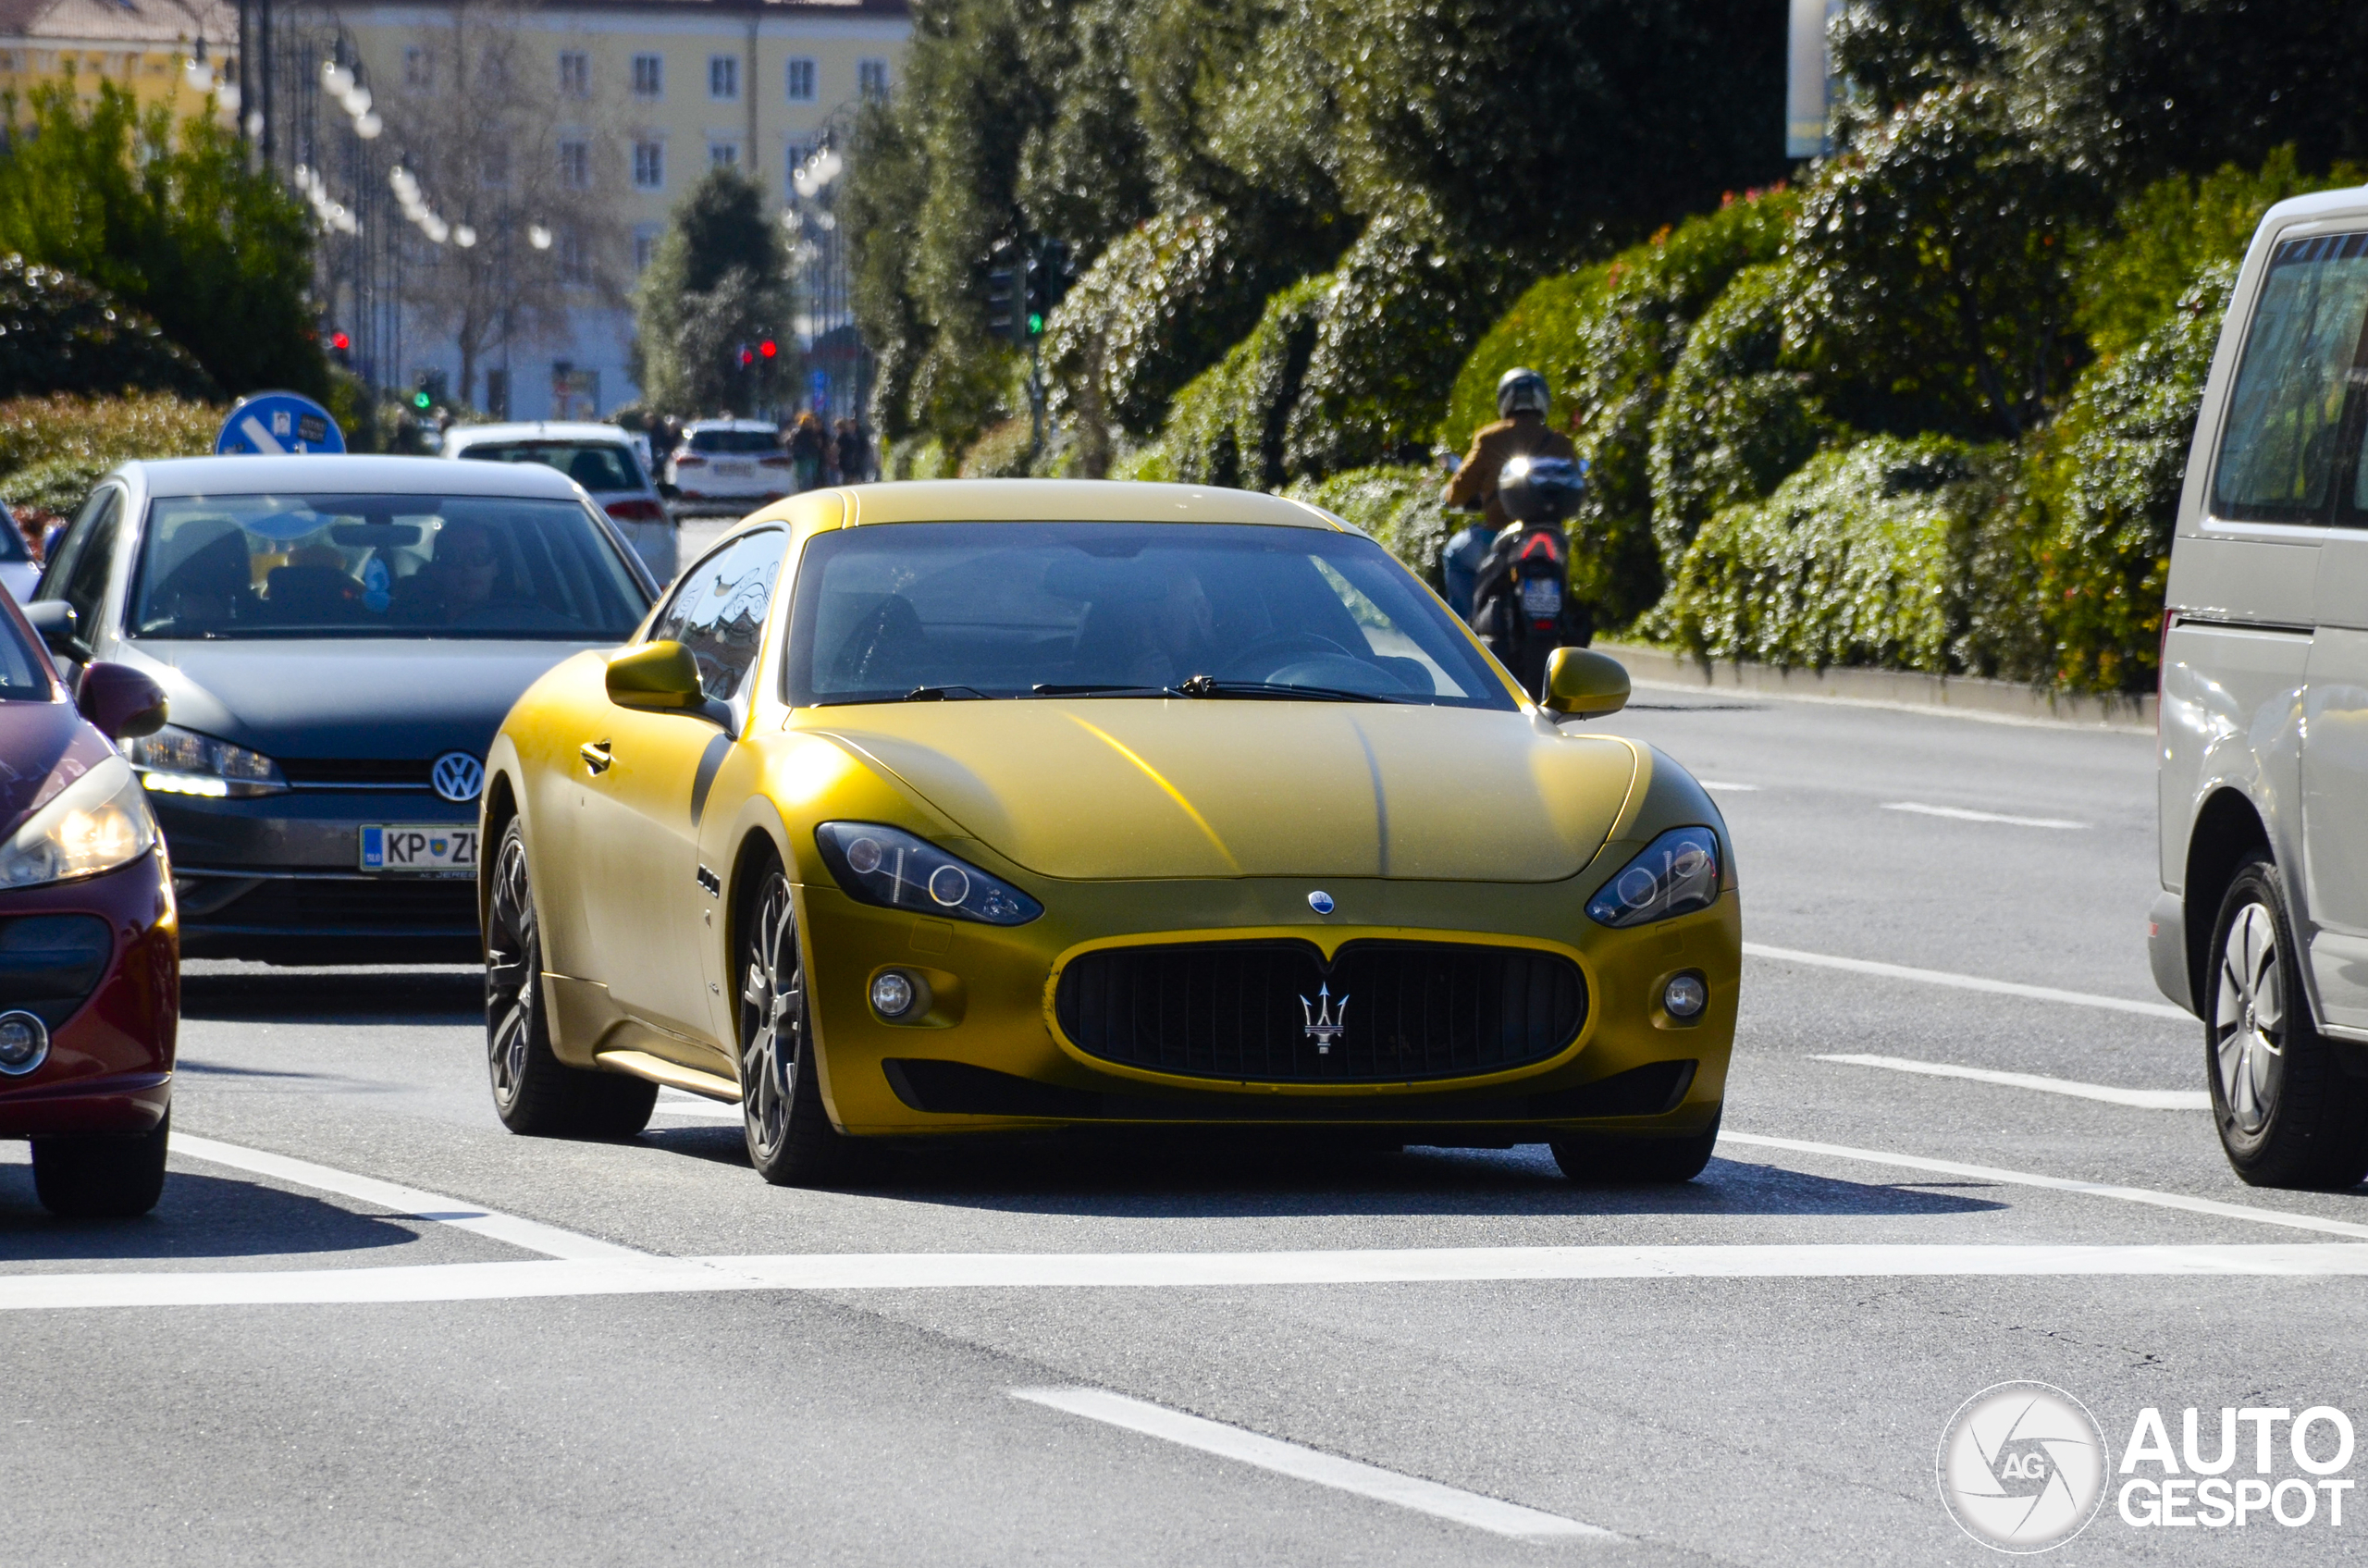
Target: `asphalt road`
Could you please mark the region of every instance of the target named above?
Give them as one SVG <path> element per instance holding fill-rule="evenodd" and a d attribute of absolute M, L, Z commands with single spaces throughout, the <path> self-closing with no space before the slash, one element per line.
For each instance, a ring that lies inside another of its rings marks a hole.
<path fill-rule="evenodd" d="M 1561 1180 L 1544 1150 L 1289 1155 L 1181 1145 L 913 1157 L 862 1191 L 775 1191 L 755 1178 L 723 1109 L 670 1094 L 649 1133 L 615 1146 L 512 1139 L 490 1113 L 474 975 L 462 970 L 308 973 L 191 966 L 172 1179 L 151 1220 L 110 1228 L 44 1218 L 22 1163 L 0 1164 L 2 1558 L 14 1562 L 651 1563 L 1967 1563 L 1992 1561 L 1942 1507 L 1934 1455 L 1953 1412 L 1989 1385 L 2035 1378 L 2083 1401 L 2116 1468 L 2141 1409 L 2202 1407 L 2208 1460 L 2223 1408 L 2362 1407 L 2362 1197 L 2252 1192 L 2232 1179 L 2202 1112 L 2110 1097 L 2202 1088 L 2200 1026 L 2162 1016 L 2141 951 L 2153 850 L 2149 738 L 1867 709 L 1649 691 L 1612 725 L 1661 745 L 1716 787 L 1739 852 L 1748 940 L 1800 957 L 1751 957 L 1720 1158 L 1683 1190 L 1588 1191 Z M 2312 1522 L 2162 1530 L 2124 1523 L 2114 1474 L 2096 1521 L 2053 1561 L 2310 1562 L 2352 1555 L 2362 1501 L 2337 1526 L 2278 1429 L 2266 1484 Z M 1826 1059 L 1866 1056 L 2067 1081 L 2081 1093 Z M 2069 993 L 2064 999 L 1940 983 L 1900 969 Z"/>

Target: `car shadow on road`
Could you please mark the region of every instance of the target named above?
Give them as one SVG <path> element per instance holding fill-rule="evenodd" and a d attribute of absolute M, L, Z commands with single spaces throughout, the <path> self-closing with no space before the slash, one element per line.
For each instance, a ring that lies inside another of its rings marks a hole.
<path fill-rule="evenodd" d="M 0 1266 L 35 1262 L 210 1259 L 337 1253 L 400 1246 L 420 1239 L 413 1226 L 358 1215 L 314 1198 L 232 1179 L 170 1171 L 158 1206 L 142 1219 L 99 1222 L 69 1221 L 49 1216 L 37 1203 L 30 1164 L 0 1164 Z"/>
<path fill-rule="evenodd" d="M 883 1151 L 850 1190 L 906 1202 L 994 1212 L 1104 1217 L 1198 1218 L 1412 1215 L 1470 1216 L 1610 1215 L 1923 1216 L 2000 1210 L 2007 1204 L 1957 1191 L 1928 1191 L 1928 1185 L 1856 1182 L 1718 1158 L 1694 1182 L 1659 1186 L 1576 1185 L 1562 1176 L 1544 1144 L 1492 1151 L 1417 1147 L 1396 1153 L 1333 1144 L 1296 1148 L 1274 1142 L 1140 1134 L 1123 1143 L 1104 1139 L 1014 1141 L 940 1149 Z M 653 1128 L 637 1141 L 716 1163 L 747 1165 L 745 1142 L 736 1124 Z"/>
<path fill-rule="evenodd" d="M 182 978 L 182 1012 L 187 1019 L 217 1021 L 309 1024 L 448 1024 L 481 1019 L 484 1003 L 483 970 L 457 966 L 405 969 L 274 969 L 260 966 L 211 965 L 194 973 L 185 969 Z"/>

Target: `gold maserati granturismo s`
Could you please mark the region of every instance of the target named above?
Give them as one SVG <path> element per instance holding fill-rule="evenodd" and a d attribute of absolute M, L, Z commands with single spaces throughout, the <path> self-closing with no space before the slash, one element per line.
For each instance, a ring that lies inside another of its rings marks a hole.
<path fill-rule="evenodd" d="M 1592 724 L 1626 703 L 1628 676 L 1603 655 L 1563 649 L 1534 704 L 1439 600 L 1374 540 L 1323 511 L 1274 496 L 1172 486 L 1059 481 L 943 481 L 809 492 L 747 518 L 684 573 L 624 648 L 574 656 L 533 685 L 508 715 L 487 761 L 481 881 L 491 1085 L 500 1117 L 519 1133 L 617 1138 L 642 1129 L 661 1084 L 739 1105 L 755 1167 L 774 1183 L 826 1182 L 883 1142 L 1071 1129 L 1257 1128 L 1375 1143 L 1498 1147 L 1545 1141 L 1574 1179 L 1684 1181 L 1704 1167 L 1717 1132 L 1736 1014 L 1741 924 L 1730 840 L 1711 798 L 1669 757 Z"/>

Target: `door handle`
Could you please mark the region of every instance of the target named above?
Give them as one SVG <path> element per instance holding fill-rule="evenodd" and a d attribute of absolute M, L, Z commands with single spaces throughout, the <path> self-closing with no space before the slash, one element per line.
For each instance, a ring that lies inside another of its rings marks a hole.
<path fill-rule="evenodd" d="M 610 749 L 610 742 L 604 740 L 587 743 L 579 747 L 579 754 L 591 774 L 597 776 L 604 772 L 611 766 L 613 759 Z"/>

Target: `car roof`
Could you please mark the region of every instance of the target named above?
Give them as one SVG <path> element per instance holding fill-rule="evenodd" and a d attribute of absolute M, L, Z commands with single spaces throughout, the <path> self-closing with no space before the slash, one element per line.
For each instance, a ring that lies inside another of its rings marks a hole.
<path fill-rule="evenodd" d="M 2288 199 L 2276 204 L 2263 216 L 2263 229 L 2278 228 L 2298 220 L 2348 216 L 2357 214 L 2368 214 L 2368 187 L 2348 187 Z"/>
<path fill-rule="evenodd" d="M 117 471 L 138 477 L 152 495 L 176 496 L 251 493 L 328 493 L 462 494 L 574 500 L 580 493 L 573 480 L 546 465 L 484 463 L 460 464 L 440 457 L 317 455 L 217 456 L 126 463 Z"/>
<path fill-rule="evenodd" d="M 776 432 L 777 426 L 770 422 L 757 420 L 734 418 L 699 420 L 687 423 L 681 427 L 684 434 L 723 430 Z"/>
<path fill-rule="evenodd" d="M 1248 524 L 1347 529 L 1342 521 L 1317 508 L 1285 497 L 1215 487 L 1120 481 L 1046 479 L 955 479 L 865 485 L 844 489 L 847 525 L 912 522 L 1080 521 Z"/>
<path fill-rule="evenodd" d="M 444 439 L 446 448 L 464 447 L 497 440 L 533 440 L 537 439 L 599 440 L 619 444 L 632 445 L 633 435 L 619 426 L 591 422 L 517 422 L 456 426 L 447 431 Z"/>

